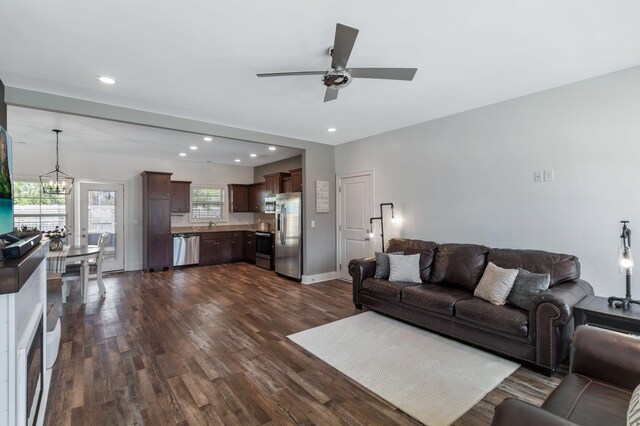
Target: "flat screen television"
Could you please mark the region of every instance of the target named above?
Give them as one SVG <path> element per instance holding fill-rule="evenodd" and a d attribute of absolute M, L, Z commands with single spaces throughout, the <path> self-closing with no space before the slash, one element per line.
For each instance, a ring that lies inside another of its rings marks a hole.
<path fill-rule="evenodd" d="M 0 125 L 0 234 L 8 233 L 13 231 L 13 209 L 11 172 L 12 168 L 12 155 L 11 151 L 12 143 L 10 135 Z"/>

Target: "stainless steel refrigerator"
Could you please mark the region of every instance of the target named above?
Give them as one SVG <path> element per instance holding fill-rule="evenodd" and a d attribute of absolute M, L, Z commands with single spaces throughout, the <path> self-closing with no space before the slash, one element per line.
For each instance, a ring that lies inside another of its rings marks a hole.
<path fill-rule="evenodd" d="M 275 245 L 275 271 L 279 274 L 299 280 L 301 279 L 302 267 L 302 217 L 301 194 L 300 192 L 276 194 L 276 222 Z"/>

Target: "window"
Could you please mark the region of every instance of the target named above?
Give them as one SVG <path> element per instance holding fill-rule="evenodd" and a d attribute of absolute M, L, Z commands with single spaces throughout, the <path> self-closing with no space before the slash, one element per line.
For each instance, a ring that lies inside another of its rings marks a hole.
<path fill-rule="evenodd" d="M 35 228 L 42 231 L 46 231 L 53 230 L 56 226 L 63 227 L 67 222 L 66 203 L 66 199 L 64 195 L 43 194 L 40 182 L 26 181 L 14 181 L 14 227 L 19 229 L 25 226 L 30 229 Z"/>
<path fill-rule="evenodd" d="M 225 205 L 226 191 L 224 187 L 216 186 L 191 186 L 191 213 L 190 220 L 195 222 L 208 221 L 221 221 L 226 220 L 226 210 Z"/>

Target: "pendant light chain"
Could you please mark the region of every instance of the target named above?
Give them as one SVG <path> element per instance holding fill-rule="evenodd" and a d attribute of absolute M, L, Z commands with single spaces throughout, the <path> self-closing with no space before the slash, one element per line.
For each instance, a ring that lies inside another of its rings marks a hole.
<path fill-rule="evenodd" d="M 52 129 L 56 134 L 56 162 L 54 170 L 44 175 L 40 176 L 41 185 L 43 193 L 47 194 L 64 195 L 70 195 L 74 180 L 75 179 L 60 170 L 59 159 L 59 134 L 63 131 L 56 129 Z"/>

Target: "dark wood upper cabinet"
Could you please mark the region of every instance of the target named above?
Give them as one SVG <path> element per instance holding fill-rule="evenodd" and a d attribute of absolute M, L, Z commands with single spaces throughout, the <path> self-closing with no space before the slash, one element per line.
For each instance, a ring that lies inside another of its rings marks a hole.
<path fill-rule="evenodd" d="M 171 181 L 170 179 L 171 173 L 153 172 L 148 172 L 146 171 L 142 173 L 144 179 L 145 175 L 147 182 L 146 182 L 148 198 L 151 199 L 170 199 L 171 195 Z"/>
<path fill-rule="evenodd" d="M 256 183 L 249 186 L 248 193 L 249 212 L 263 212 L 265 207 L 264 205 L 265 201 L 265 183 Z"/>
<path fill-rule="evenodd" d="M 290 173 L 279 172 L 263 176 L 265 180 L 265 190 L 267 195 L 272 195 L 281 193 L 285 192 L 284 189 L 284 179 L 290 177 Z"/>
<path fill-rule="evenodd" d="M 249 212 L 249 189 L 250 185 L 240 184 L 228 184 L 229 192 L 229 198 L 230 212 Z"/>
<path fill-rule="evenodd" d="M 171 203 L 171 173 L 165 173 L 145 171 L 141 174 L 142 178 L 143 228 L 143 269 L 149 271 L 172 267 Z"/>
<path fill-rule="evenodd" d="M 294 169 L 290 170 L 291 176 L 291 192 L 302 192 L 303 188 L 302 181 L 302 168 L 296 168 L 298 169 Z"/>
<path fill-rule="evenodd" d="M 171 181 L 171 213 L 190 213 L 190 181 Z"/>

